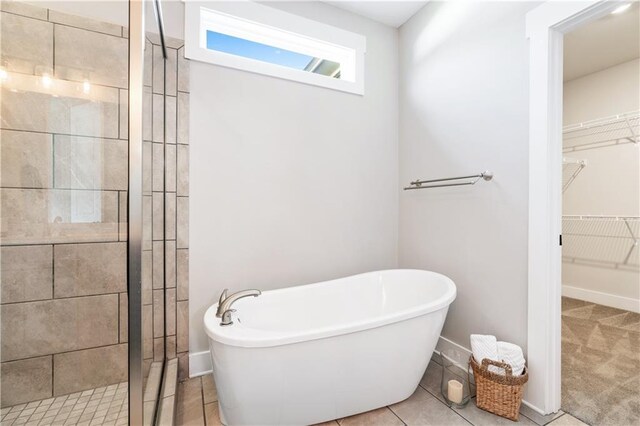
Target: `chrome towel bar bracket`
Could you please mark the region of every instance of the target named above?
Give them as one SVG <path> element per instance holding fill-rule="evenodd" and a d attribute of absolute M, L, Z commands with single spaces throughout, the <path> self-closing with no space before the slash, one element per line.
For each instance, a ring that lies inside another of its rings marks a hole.
<path fill-rule="evenodd" d="M 474 175 L 463 176 L 428 180 L 418 180 L 411 182 L 409 187 L 405 187 L 404 190 L 424 189 L 431 188 L 443 187 L 458 186 L 473 185 L 481 179 L 489 182 L 493 177 L 493 173 L 489 171 L 484 171 L 484 172 Z M 456 182 L 454 181 L 467 180 L 466 182 Z"/>

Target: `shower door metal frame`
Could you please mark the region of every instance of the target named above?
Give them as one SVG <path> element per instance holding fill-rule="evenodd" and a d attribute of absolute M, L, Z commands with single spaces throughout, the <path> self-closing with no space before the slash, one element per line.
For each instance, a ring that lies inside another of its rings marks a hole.
<path fill-rule="evenodd" d="M 128 226 L 127 242 L 128 280 L 128 366 L 129 408 L 128 412 L 130 425 L 143 425 L 143 400 L 142 303 L 141 263 L 142 259 L 142 229 L 143 225 L 142 204 L 142 145 L 143 137 L 142 122 L 144 57 L 145 37 L 144 8 L 145 2 L 141 0 L 129 0 L 129 64 L 128 135 L 129 146 L 128 159 Z"/>

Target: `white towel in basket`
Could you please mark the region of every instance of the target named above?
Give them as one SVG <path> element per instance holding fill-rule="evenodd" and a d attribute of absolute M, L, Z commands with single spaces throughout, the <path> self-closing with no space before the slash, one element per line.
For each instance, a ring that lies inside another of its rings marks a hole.
<path fill-rule="evenodd" d="M 512 373 L 515 377 L 521 375 L 525 366 L 525 361 L 522 349 L 517 345 L 511 343 L 499 341 L 497 344 L 498 360 L 506 363 L 510 365 L 512 369 Z M 501 368 L 500 374 L 505 374 Z"/>
<path fill-rule="evenodd" d="M 483 359 L 487 358 L 493 360 L 498 360 L 497 342 L 496 337 L 492 335 L 483 335 L 471 334 L 470 340 L 473 356 L 476 362 L 481 365 Z M 493 366 L 489 366 L 489 370 L 493 372 L 498 373 L 503 370 Z"/>

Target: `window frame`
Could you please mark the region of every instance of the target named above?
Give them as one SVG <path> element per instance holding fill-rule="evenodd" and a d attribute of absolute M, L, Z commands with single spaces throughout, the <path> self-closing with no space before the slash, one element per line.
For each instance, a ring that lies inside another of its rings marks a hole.
<path fill-rule="evenodd" d="M 355 94 L 364 95 L 364 64 L 366 49 L 366 40 L 364 36 L 263 5 L 251 2 L 208 2 L 186 1 L 185 6 L 185 56 L 190 59 L 222 66 Z M 220 32 L 249 40 L 338 62 L 341 66 L 341 75 L 348 77 L 339 79 L 323 75 L 218 51 L 207 49 L 207 30 Z"/>

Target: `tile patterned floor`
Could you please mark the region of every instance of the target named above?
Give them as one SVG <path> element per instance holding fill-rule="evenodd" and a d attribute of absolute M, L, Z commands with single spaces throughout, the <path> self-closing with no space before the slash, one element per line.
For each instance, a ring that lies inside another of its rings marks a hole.
<path fill-rule="evenodd" d="M 406 400 L 396 404 L 353 416 L 324 423 L 322 426 L 383 426 L 422 425 L 429 426 L 464 425 L 489 426 L 512 425 L 516 423 L 481 410 L 477 408 L 473 399 L 464 409 L 452 409 L 447 406 L 439 392 L 441 371 L 442 367 L 437 363 L 432 361 L 414 394 Z M 178 396 L 176 422 L 176 426 L 221 426 L 218 412 L 217 395 L 212 374 L 190 379 L 180 383 L 177 392 Z M 527 415 L 521 415 L 519 424 L 534 426 L 550 425 L 555 426 L 584 426 L 585 424 L 569 415 L 561 412 L 556 415 L 544 417 L 525 411 Z"/>
<path fill-rule="evenodd" d="M 562 299 L 562 406 L 564 410 L 590 424 L 623 426 L 640 424 L 640 314 L 630 312 L 569 298 Z"/>
<path fill-rule="evenodd" d="M 29 426 L 44 425 L 50 426 L 77 425 L 109 425 L 114 426 L 127 425 L 128 419 L 128 389 L 127 382 L 122 383 L 34 402 L 3 408 L 0 412 L 0 425 L 4 426 L 15 425 L 25 425 Z"/>

